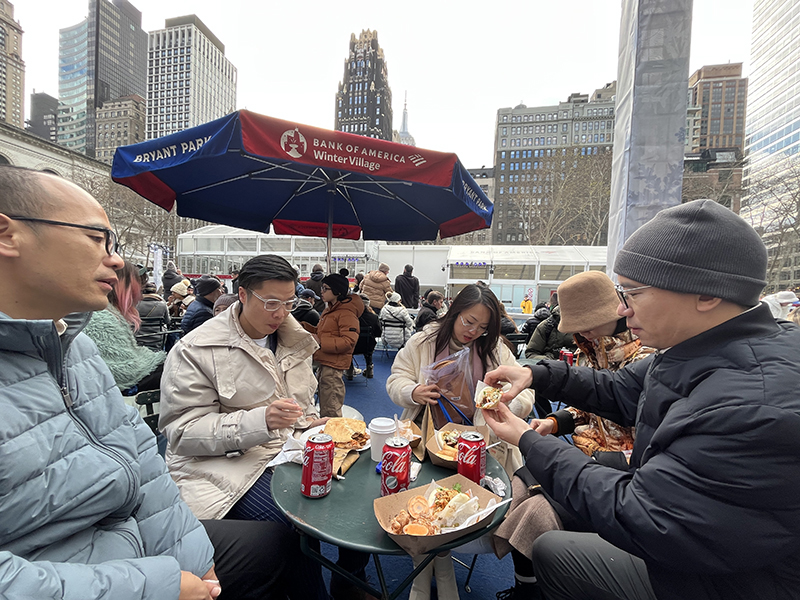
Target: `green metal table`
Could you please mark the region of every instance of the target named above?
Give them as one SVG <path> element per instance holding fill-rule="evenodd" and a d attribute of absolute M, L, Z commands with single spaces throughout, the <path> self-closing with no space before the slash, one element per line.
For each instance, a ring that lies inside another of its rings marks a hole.
<path fill-rule="evenodd" d="M 365 452 L 340 481 L 334 480 L 331 492 L 325 498 L 309 499 L 300 493 L 301 466 L 293 463 L 276 466 L 272 479 L 272 492 L 276 505 L 301 532 L 301 545 L 303 552 L 373 595 L 386 600 L 393 600 L 408 587 L 419 572 L 432 561 L 436 554 L 457 547 L 481 536 L 499 525 L 508 509 L 508 503 L 498 508 L 483 528 L 469 533 L 458 539 L 433 550 L 393 592 L 388 591 L 378 555 L 402 555 L 407 553 L 396 544 L 380 526 L 374 514 L 373 500 L 380 496 L 380 477 L 375 471 L 376 463 L 370 460 L 369 452 Z M 309 545 L 308 536 L 341 547 L 372 554 L 381 588 L 377 590 L 339 567 Z M 411 487 L 426 487 L 433 478 L 437 480 L 453 475 L 454 471 L 438 467 L 426 460 Z M 506 485 L 507 494 L 512 493 L 508 476 L 496 460 L 487 454 L 486 475 L 500 478 Z"/>

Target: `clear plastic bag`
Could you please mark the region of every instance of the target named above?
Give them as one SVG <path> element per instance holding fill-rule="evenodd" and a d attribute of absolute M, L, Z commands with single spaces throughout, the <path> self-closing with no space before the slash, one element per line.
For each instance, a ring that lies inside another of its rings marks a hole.
<path fill-rule="evenodd" d="M 473 397 L 474 387 L 472 380 L 472 357 L 469 347 L 426 366 L 421 369 L 421 378 L 427 385 L 436 384 L 442 395 L 437 406 L 431 406 L 431 413 L 434 423 L 434 427 L 438 430 L 450 421 L 458 424 L 471 425 L 475 410 Z"/>

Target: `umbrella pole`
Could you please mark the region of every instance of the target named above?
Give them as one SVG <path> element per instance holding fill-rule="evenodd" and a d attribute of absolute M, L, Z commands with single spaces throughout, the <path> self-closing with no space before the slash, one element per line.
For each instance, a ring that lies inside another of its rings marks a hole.
<path fill-rule="evenodd" d="M 332 237 L 333 214 L 333 196 L 329 200 L 329 205 L 327 229 L 327 270 L 329 274 L 332 273 Z"/>

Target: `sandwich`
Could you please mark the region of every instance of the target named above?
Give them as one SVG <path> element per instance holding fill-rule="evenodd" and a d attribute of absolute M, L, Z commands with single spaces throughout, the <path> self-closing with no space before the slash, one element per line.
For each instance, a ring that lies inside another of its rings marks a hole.
<path fill-rule="evenodd" d="M 486 386 L 478 392 L 475 404 L 477 408 L 486 409 L 494 409 L 499 403 L 504 392 L 500 389 L 489 386 Z"/>
<path fill-rule="evenodd" d="M 323 432 L 331 436 L 336 447 L 349 450 L 354 449 L 359 450 L 364 448 L 369 440 L 369 435 L 366 431 L 366 423 L 360 420 L 347 418 L 331 418 L 326 422 Z"/>

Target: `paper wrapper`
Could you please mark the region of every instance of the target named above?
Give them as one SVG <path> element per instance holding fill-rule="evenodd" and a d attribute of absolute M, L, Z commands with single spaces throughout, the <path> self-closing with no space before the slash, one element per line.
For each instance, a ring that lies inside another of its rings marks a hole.
<path fill-rule="evenodd" d="M 408 502 L 412 497 L 424 494 L 426 487 L 417 487 L 406 491 L 375 499 L 374 504 L 375 515 L 380 525 L 389 536 L 396 543 L 411 556 L 415 556 L 427 553 L 438 547 L 451 542 L 486 525 L 486 519 L 491 519 L 491 513 L 487 514 L 477 522 L 466 527 L 443 534 L 427 536 L 396 535 L 390 532 L 389 524 L 394 517 L 398 515 L 400 511 L 406 509 Z M 462 491 L 471 490 L 473 495 L 478 497 L 480 506 L 484 508 L 488 505 L 490 500 L 501 501 L 499 497 L 463 476 L 457 474 L 435 482 L 442 487 L 449 488 L 457 483 L 461 484 Z"/>
<path fill-rule="evenodd" d="M 334 452 L 333 471 L 334 475 L 337 479 L 341 478 L 347 471 L 359 458 L 359 452 L 356 450 L 335 448 Z"/>
<path fill-rule="evenodd" d="M 434 465 L 454 470 L 457 470 L 458 466 L 457 460 L 448 460 L 441 457 L 435 453 L 441 449 L 437 435 L 433 434 L 427 441 L 426 448 L 431 461 Z M 445 431 L 455 430 L 460 431 L 477 431 L 484 435 L 485 440 L 489 440 L 489 428 L 486 426 L 468 426 L 459 424 L 449 423 L 440 430 Z"/>

